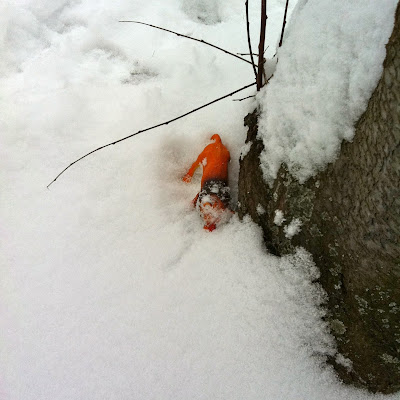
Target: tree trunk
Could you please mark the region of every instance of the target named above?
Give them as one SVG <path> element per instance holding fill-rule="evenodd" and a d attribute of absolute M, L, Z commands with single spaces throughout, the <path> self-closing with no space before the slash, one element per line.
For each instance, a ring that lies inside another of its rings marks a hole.
<path fill-rule="evenodd" d="M 290 252 L 297 246 L 303 246 L 312 254 L 321 274 L 321 283 L 328 294 L 328 319 L 341 356 L 331 360 L 343 381 L 365 387 L 372 391 L 388 393 L 400 390 L 400 219 L 400 4 L 396 13 L 394 30 L 388 44 L 383 74 L 370 99 L 367 109 L 356 125 L 356 131 L 354 141 L 343 143 L 338 159 L 315 177 L 301 185 L 288 172 L 286 166 L 282 165 L 272 188 L 265 184 L 259 164 L 259 156 L 263 148 L 262 142 L 257 139 L 257 112 L 247 115 L 245 123 L 249 128 L 247 140 L 253 143 L 249 152 L 240 163 L 239 190 L 239 216 L 249 214 L 263 229 L 265 242 L 270 251 L 279 255 Z M 302 221 L 301 232 L 290 239 L 285 236 L 284 227 L 274 224 L 275 210 L 283 211 L 287 223 L 296 217 Z M 263 214 L 257 212 L 259 204 L 266 210 Z M 343 357 L 351 361 L 351 365 L 343 362 Z"/>

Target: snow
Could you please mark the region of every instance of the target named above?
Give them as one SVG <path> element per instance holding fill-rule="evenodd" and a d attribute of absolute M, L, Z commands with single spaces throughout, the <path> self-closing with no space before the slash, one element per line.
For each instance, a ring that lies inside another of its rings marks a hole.
<path fill-rule="evenodd" d="M 258 204 L 256 208 L 257 214 L 261 216 L 261 215 L 265 214 L 266 210 L 264 208 L 261 204 Z"/>
<path fill-rule="evenodd" d="M 289 239 L 293 238 L 296 235 L 301 231 L 301 227 L 302 223 L 300 219 L 298 218 L 294 218 L 290 223 L 290 224 L 284 227 L 285 237 Z"/>
<path fill-rule="evenodd" d="M 275 224 L 278 226 L 280 226 L 284 223 L 286 219 L 284 217 L 284 213 L 280 210 L 276 209 L 278 210 L 275 210 L 274 223 Z"/>
<path fill-rule="evenodd" d="M 259 124 L 260 129 L 259 134 L 264 141 L 265 149 L 261 155 L 262 167 L 265 179 L 270 182 L 276 177 L 281 163 L 286 163 L 291 173 L 302 183 L 334 160 L 337 155 L 343 140 L 351 141 L 354 135 L 354 124 L 366 108 L 367 102 L 381 75 L 383 61 L 386 53 L 385 46 L 392 31 L 397 0 L 337 0 L 299 0 L 293 13 L 293 17 L 288 24 L 283 44 L 277 55 L 279 61 L 273 78 L 259 96 L 262 112 Z"/>
<path fill-rule="evenodd" d="M 116 23 L 120 18 L 133 18 L 154 23 L 218 43 L 237 52 L 247 50 L 242 1 L 128 0 L 103 1 L 21 0 L 2 2 L 0 16 L 0 91 L 1 168 L 0 231 L 1 320 L 0 331 L 0 398 L 6 400 L 121 399 L 256 399 L 361 400 L 392 399 L 396 396 L 374 396 L 339 383 L 331 369 L 324 365 L 324 356 L 335 352 L 322 318 L 325 295 L 314 282 L 318 274 L 309 256 L 300 248 L 294 256 L 278 259 L 264 250 L 260 229 L 247 219 L 241 223 L 236 215 L 212 233 L 202 231 L 202 221 L 190 203 L 200 186 L 198 174 L 188 186 L 180 179 L 214 132 L 218 132 L 231 153 L 230 175 L 233 199 L 237 199 L 238 158 L 245 139 L 243 116 L 255 106 L 255 101 L 233 102 L 229 99 L 174 123 L 100 151 L 73 166 L 47 190 L 46 185 L 70 162 L 98 146 L 169 119 L 249 83 L 252 78 L 252 67 L 204 46 L 141 26 Z M 269 2 L 270 53 L 278 39 L 284 1 Z M 252 3 L 251 16 L 254 21 L 259 9 Z"/>
<path fill-rule="evenodd" d="M 246 155 L 247 155 L 250 150 L 253 143 L 251 142 L 253 141 L 249 141 L 243 145 L 241 149 L 240 156 L 240 160 L 243 160 Z"/>

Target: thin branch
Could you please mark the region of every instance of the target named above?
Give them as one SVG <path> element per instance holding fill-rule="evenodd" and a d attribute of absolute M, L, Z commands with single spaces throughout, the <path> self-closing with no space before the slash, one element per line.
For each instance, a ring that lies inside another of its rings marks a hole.
<path fill-rule="evenodd" d="M 237 55 L 242 56 L 248 56 L 251 54 L 249 53 L 236 53 Z M 252 55 L 258 57 L 258 54 L 253 53 Z"/>
<path fill-rule="evenodd" d="M 243 101 L 247 99 L 253 98 L 256 96 L 254 95 L 250 96 L 248 96 L 244 98 L 238 99 L 234 99 L 231 101 Z"/>
<path fill-rule="evenodd" d="M 248 56 L 251 54 L 247 53 L 235 53 L 238 55 L 244 56 Z M 264 55 L 266 51 L 267 51 L 269 47 L 269 45 L 265 48 L 264 53 Z M 252 56 L 259 57 L 259 55 L 255 53 L 252 54 L 254 55 Z"/>
<path fill-rule="evenodd" d="M 280 48 L 282 45 L 284 33 L 286 22 L 287 12 L 288 8 L 289 0 L 286 0 L 286 4 L 285 9 L 283 22 L 282 27 L 281 35 L 279 45 Z"/>
<path fill-rule="evenodd" d="M 139 24 L 147 26 L 167 32 L 177 35 L 177 36 L 185 38 L 199 42 L 212 47 L 232 56 L 241 60 L 247 63 L 251 64 L 251 62 L 237 55 L 222 48 L 205 41 L 204 40 L 195 38 L 185 35 L 154 25 L 138 21 L 130 20 L 121 20 L 118 22 L 127 23 L 132 23 Z"/>
<path fill-rule="evenodd" d="M 107 147 L 111 146 L 128 139 L 139 134 L 156 128 L 161 126 L 166 125 L 202 109 L 208 106 L 226 98 L 231 96 L 252 86 L 256 84 L 255 82 L 252 83 L 234 91 L 226 95 L 216 99 L 208 103 L 177 117 L 170 120 L 148 128 L 139 131 L 134 133 L 115 141 L 99 147 L 93 150 L 79 158 L 71 163 L 65 168 L 51 181 L 47 187 L 48 188 L 67 170 L 72 166 L 81 160 L 98 151 Z"/>
<path fill-rule="evenodd" d="M 265 36 L 267 16 L 266 4 L 266 0 L 262 0 L 261 3 L 261 27 L 260 31 L 259 52 L 258 66 L 257 83 L 257 91 L 259 91 L 263 85 L 263 80 L 264 58 Z"/>
<path fill-rule="evenodd" d="M 251 62 L 253 69 L 255 77 L 256 83 L 257 81 L 257 72 L 256 67 L 254 61 L 253 53 L 251 43 L 250 31 L 249 14 L 248 0 L 246 0 L 245 4 L 246 12 L 247 33 L 248 43 L 250 56 L 251 58 Z"/>

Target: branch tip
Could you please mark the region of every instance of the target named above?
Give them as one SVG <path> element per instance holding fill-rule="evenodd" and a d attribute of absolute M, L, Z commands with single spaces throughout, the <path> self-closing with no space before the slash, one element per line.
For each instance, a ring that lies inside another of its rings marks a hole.
<path fill-rule="evenodd" d="M 133 137 L 139 134 L 159 127 L 173 122 L 202 109 L 217 102 L 233 95 L 250 87 L 255 85 L 257 83 L 253 82 L 253 83 L 247 85 L 228 94 L 218 98 L 208 103 L 198 107 L 186 113 L 174 118 L 170 120 L 148 128 L 141 130 L 115 141 L 96 148 L 77 159 L 71 163 L 58 174 L 47 186 L 47 189 L 65 172 L 72 166 L 83 159 L 96 152 L 100 150 L 128 139 Z"/>

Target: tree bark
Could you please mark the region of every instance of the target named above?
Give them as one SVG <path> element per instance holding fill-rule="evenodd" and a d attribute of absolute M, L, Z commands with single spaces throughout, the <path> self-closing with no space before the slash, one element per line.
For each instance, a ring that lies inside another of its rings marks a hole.
<path fill-rule="evenodd" d="M 247 141 L 253 142 L 250 150 L 240 163 L 239 190 L 239 216 L 249 214 L 263 229 L 265 242 L 270 251 L 278 255 L 289 253 L 297 246 L 302 246 L 311 253 L 321 273 L 320 280 L 329 297 L 327 305 L 329 325 L 337 343 L 339 357 L 330 360 L 343 381 L 365 387 L 374 392 L 392 393 L 400 389 L 400 141 L 400 4 L 396 13 L 394 30 L 386 48 L 387 52 L 382 76 L 370 99 L 367 109 L 355 126 L 356 132 L 353 142 L 344 142 L 337 160 L 316 176 L 301 185 L 289 173 L 286 166 L 282 165 L 272 188 L 265 184 L 259 164 L 259 156 L 264 146 L 257 136 L 257 112 L 246 116 L 245 124 L 249 127 Z M 285 235 L 284 227 L 274 224 L 275 210 L 282 210 L 288 223 L 298 217 L 302 222 L 301 232 L 289 240 Z M 267 211 L 261 215 L 256 211 L 259 204 Z M 350 364 L 343 363 L 343 358 L 350 360 Z"/>

